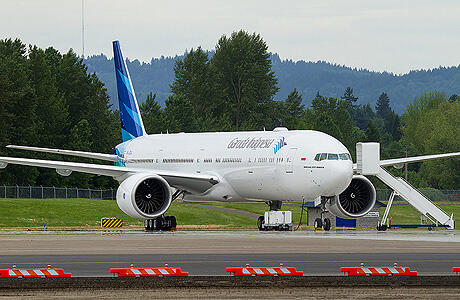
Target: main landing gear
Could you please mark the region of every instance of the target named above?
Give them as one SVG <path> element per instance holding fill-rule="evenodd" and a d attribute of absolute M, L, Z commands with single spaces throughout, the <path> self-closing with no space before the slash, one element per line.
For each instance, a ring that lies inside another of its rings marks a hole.
<path fill-rule="evenodd" d="M 322 211 L 321 212 L 321 217 L 315 219 L 314 226 L 315 230 L 324 229 L 324 231 L 329 231 L 331 228 L 331 222 L 329 218 L 325 218 L 324 215 L 328 212 L 326 209 L 325 205 L 326 203 L 329 199 L 325 197 L 322 197 L 321 202 L 321 207 Z"/>
<path fill-rule="evenodd" d="M 320 218 L 316 218 L 314 224 L 315 231 L 316 230 L 323 228 L 325 231 L 329 231 L 331 228 L 331 222 L 329 218 L 323 218 L 325 219 Z"/>
<path fill-rule="evenodd" d="M 173 216 L 166 216 L 166 217 L 162 215 L 154 219 L 149 219 L 145 220 L 144 224 L 146 233 L 147 232 L 160 231 L 172 231 L 176 230 L 177 222 L 175 217 Z"/>
<path fill-rule="evenodd" d="M 148 219 L 144 221 L 145 230 L 146 232 L 161 231 L 174 231 L 176 230 L 177 222 L 175 217 L 173 216 L 166 216 L 162 215 L 154 219 Z M 172 201 L 173 201 L 180 197 L 185 195 L 186 191 L 184 190 L 176 189 L 172 196 Z"/>

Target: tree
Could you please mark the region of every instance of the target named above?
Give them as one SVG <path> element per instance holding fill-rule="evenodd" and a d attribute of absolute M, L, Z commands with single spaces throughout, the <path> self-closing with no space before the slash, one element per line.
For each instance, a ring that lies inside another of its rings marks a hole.
<path fill-rule="evenodd" d="M 45 58 L 45 51 L 35 46 L 29 48 L 29 66 L 32 86 L 34 90 L 34 94 L 37 104 L 36 110 L 38 139 L 37 143 L 43 146 L 50 147 L 62 147 L 65 140 L 65 129 L 68 125 L 68 113 L 63 96 L 57 91 L 55 74 L 51 73 L 50 67 Z"/>
<path fill-rule="evenodd" d="M 302 103 L 302 97 L 295 88 L 288 96 L 284 101 L 277 103 L 279 106 L 277 110 L 278 112 L 279 123 L 278 125 L 286 127 L 289 129 L 300 129 L 303 124 L 303 119 L 306 111 L 305 107 Z"/>
<path fill-rule="evenodd" d="M 380 142 L 380 139 L 381 137 L 379 129 L 374 120 L 370 120 L 368 124 L 368 126 L 365 132 L 366 136 L 366 141 L 369 142 Z"/>
<path fill-rule="evenodd" d="M 384 92 L 382 92 L 377 101 L 375 109 L 376 109 L 377 116 L 384 118 L 391 109 L 390 106 L 390 100 L 386 93 Z"/>
<path fill-rule="evenodd" d="M 353 88 L 349 87 L 347 87 L 344 93 L 344 95 L 340 98 L 345 101 L 349 104 L 350 108 L 354 107 L 358 99 L 358 97 L 355 97 L 353 94 Z"/>
<path fill-rule="evenodd" d="M 152 134 L 159 133 L 166 130 L 165 125 L 165 119 L 164 112 L 162 108 L 156 100 L 156 94 L 152 94 L 152 92 L 150 92 L 147 97 L 146 101 L 140 105 L 140 110 L 145 129 L 147 133 Z"/>
<path fill-rule="evenodd" d="M 177 96 L 171 95 L 166 101 L 165 113 L 166 115 L 166 129 L 170 132 L 198 132 L 198 126 L 197 121 L 194 115 L 194 109 L 192 103 L 182 95 Z"/>
<path fill-rule="evenodd" d="M 196 50 L 191 49 L 186 55 L 183 60 L 179 59 L 174 66 L 175 78 L 172 84 L 170 85 L 171 91 L 174 95 L 183 96 L 194 106 L 194 112 L 198 115 L 202 115 L 212 111 L 215 109 L 213 101 L 213 92 L 214 84 L 212 84 L 212 78 L 209 67 L 208 56 L 199 46 Z"/>
<path fill-rule="evenodd" d="M 432 132 L 434 124 L 426 116 L 429 111 L 436 110 L 440 104 L 447 102 L 445 94 L 440 92 L 430 92 L 429 94 L 425 94 L 413 100 L 407 107 L 407 109 L 403 116 L 403 120 L 404 126 L 402 127 L 403 135 L 403 139 L 406 144 L 411 144 L 415 147 L 416 152 L 420 154 L 425 153 L 426 142 L 429 136 L 427 133 Z M 424 131 L 419 129 L 424 128 Z"/>
<path fill-rule="evenodd" d="M 371 119 L 375 118 L 375 114 L 370 105 L 371 104 L 367 104 L 363 105 L 358 105 L 353 108 L 351 112 L 351 115 L 353 119 L 356 126 L 362 130 L 364 130 L 368 127 L 368 123 Z"/>
<path fill-rule="evenodd" d="M 350 151 L 356 146 L 352 143 L 354 142 L 353 123 L 350 114 L 348 111 L 348 103 L 343 100 L 338 100 L 332 97 L 327 98 L 325 97 L 318 97 L 312 100 L 312 114 L 314 118 L 313 128 L 329 134 L 340 140 Z"/>
<path fill-rule="evenodd" d="M 217 90 L 221 91 L 221 95 L 217 95 L 218 110 L 214 114 L 228 113 L 235 129 L 251 129 L 260 128 L 268 121 L 265 116 L 273 97 L 278 89 L 276 85 L 277 81 L 274 74 L 271 69 L 271 62 L 269 54 L 267 51 L 268 47 L 259 34 L 250 34 L 242 30 L 238 32 L 233 32 L 229 38 L 224 35 L 220 38 L 216 46 L 216 51 L 211 60 L 212 73 L 215 77 Z"/>

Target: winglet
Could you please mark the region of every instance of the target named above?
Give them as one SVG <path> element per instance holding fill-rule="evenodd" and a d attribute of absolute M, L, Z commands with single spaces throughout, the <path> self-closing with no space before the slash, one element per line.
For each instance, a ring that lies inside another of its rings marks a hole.
<path fill-rule="evenodd" d="M 117 85 L 119 104 L 120 116 L 121 122 L 122 138 L 123 142 L 133 139 L 140 136 L 146 135 L 140 112 L 137 100 L 134 91 L 132 83 L 126 63 L 123 57 L 119 43 L 119 41 L 114 41 L 113 46 L 115 69 Z"/>

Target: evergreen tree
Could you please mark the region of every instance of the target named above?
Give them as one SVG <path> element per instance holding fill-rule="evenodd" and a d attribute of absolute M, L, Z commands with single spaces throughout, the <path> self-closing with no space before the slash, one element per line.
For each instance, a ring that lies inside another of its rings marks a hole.
<path fill-rule="evenodd" d="M 150 92 L 147 97 L 146 101 L 140 105 L 140 110 L 145 129 L 148 134 L 154 134 L 166 131 L 165 124 L 165 118 L 163 110 L 159 104 L 156 100 L 156 94 L 152 94 L 152 92 Z"/>
<path fill-rule="evenodd" d="M 353 93 L 353 88 L 349 87 L 347 87 L 345 91 L 343 96 L 341 96 L 341 99 L 345 101 L 349 104 L 350 108 L 353 108 L 355 105 L 358 99 L 358 97 L 355 97 Z"/>
<path fill-rule="evenodd" d="M 280 107 L 279 107 L 278 111 L 280 120 L 278 125 L 286 127 L 291 130 L 295 129 L 299 129 L 302 125 L 302 120 L 306 111 L 305 107 L 302 103 L 302 97 L 295 88 L 288 96 L 286 100 L 278 103 Z"/>
<path fill-rule="evenodd" d="M 380 118 L 385 118 L 388 112 L 391 111 L 390 104 L 390 100 L 386 93 L 384 92 L 382 92 L 377 101 L 375 109 L 376 109 L 377 116 L 382 117 Z"/>
<path fill-rule="evenodd" d="M 368 123 L 368 126 L 365 132 L 366 136 L 366 141 L 369 142 L 380 142 L 380 138 L 381 138 L 379 129 L 377 125 L 374 120 L 370 120 Z"/>

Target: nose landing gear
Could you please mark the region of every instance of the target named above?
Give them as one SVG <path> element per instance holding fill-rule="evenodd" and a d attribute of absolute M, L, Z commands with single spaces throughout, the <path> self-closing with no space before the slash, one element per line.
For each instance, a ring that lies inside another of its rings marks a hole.
<path fill-rule="evenodd" d="M 324 215 L 328 212 L 325 205 L 328 200 L 327 198 L 323 197 L 321 203 L 321 214 L 320 218 L 316 218 L 314 224 L 314 226 L 315 230 L 324 229 L 325 231 L 329 231 L 331 228 L 331 222 L 329 218 L 325 218 Z"/>

